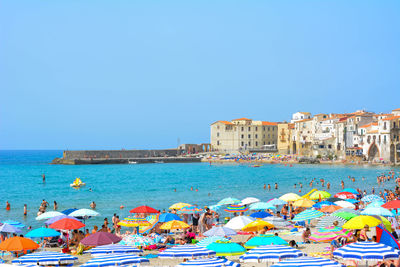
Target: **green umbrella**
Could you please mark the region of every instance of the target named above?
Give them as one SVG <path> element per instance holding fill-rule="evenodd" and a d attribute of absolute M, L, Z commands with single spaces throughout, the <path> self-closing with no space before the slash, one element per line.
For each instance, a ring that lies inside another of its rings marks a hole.
<path fill-rule="evenodd" d="M 335 217 L 336 216 L 340 217 L 346 220 L 349 220 L 353 218 L 358 216 L 358 215 L 348 212 L 337 212 L 339 213 L 335 213 Z"/>
<path fill-rule="evenodd" d="M 251 249 L 259 246 L 266 245 L 288 245 L 288 241 L 287 243 L 285 240 L 278 236 L 272 235 L 266 235 L 262 234 L 254 237 L 245 243 L 244 247 L 248 249 Z"/>
<path fill-rule="evenodd" d="M 240 245 L 236 243 L 229 241 L 223 241 L 219 240 L 212 243 L 206 247 L 208 249 L 216 252 L 216 256 L 230 256 L 241 255 L 245 253 L 246 249 Z"/>

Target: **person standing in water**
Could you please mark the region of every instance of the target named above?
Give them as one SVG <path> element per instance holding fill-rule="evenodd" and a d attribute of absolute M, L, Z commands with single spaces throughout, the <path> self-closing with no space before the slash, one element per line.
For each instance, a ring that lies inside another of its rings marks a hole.
<path fill-rule="evenodd" d="M 45 174 L 42 174 L 42 178 L 44 184 L 45 182 Z"/>
<path fill-rule="evenodd" d="M 24 216 L 27 216 L 27 204 L 24 204 Z"/>
<path fill-rule="evenodd" d="M 56 211 L 58 209 L 58 205 L 56 201 L 54 201 L 54 210 Z"/>
<path fill-rule="evenodd" d="M 9 211 L 10 211 L 10 204 L 7 200 L 6 202 L 6 210 Z"/>

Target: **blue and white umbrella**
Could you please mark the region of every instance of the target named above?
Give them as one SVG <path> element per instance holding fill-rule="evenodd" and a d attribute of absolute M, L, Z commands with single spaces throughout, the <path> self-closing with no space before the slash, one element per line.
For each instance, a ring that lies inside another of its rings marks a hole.
<path fill-rule="evenodd" d="M 56 211 L 48 211 L 50 212 L 45 212 L 40 215 L 36 217 L 36 220 L 47 220 L 54 217 L 58 216 L 63 215 L 63 213 Z"/>
<path fill-rule="evenodd" d="M 202 257 L 206 257 L 213 256 L 217 253 L 215 252 L 205 248 L 194 245 L 178 245 L 180 246 L 175 246 L 164 251 L 158 254 L 159 259 L 160 258 L 185 258 Z"/>
<path fill-rule="evenodd" d="M 113 254 L 109 255 L 104 255 L 90 260 L 81 266 L 84 267 L 96 267 L 106 266 L 127 265 L 149 263 L 149 260 L 145 258 L 132 254 Z"/>
<path fill-rule="evenodd" d="M 384 204 L 386 203 L 381 200 L 377 200 L 379 201 L 374 201 L 366 206 L 365 208 L 376 207 L 380 207 Z"/>
<path fill-rule="evenodd" d="M 364 202 L 370 202 L 382 200 L 383 199 L 378 196 L 379 195 L 369 194 L 371 195 L 367 195 L 360 199 Z"/>
<path fill-rule="evenodd" d="M 175 266 L 178 267 L 188 267 L 192 266 L 203 267 L 222 267 L 227 266 L 236 267 L 240 267 L 240 264 L 229 260 L 217 257 L 213 257 L 215 258 L 201 259 L 196 259 L 188 261 L 181 263 Z"/>
<path fill-rule="evenodd" d="M 277 206 L 287 204 L 287 202 L 283 200 L 277 199 L 279 198 L 275 198 L 271 200 L 266 203 L 270 204 L 274 206 Z"/>
<path fill-rule="evenodd" d="M 135 254 L 140 253 L 143 251 L 135 247 L 118 244 L 109 244 L 111 245 L 106 245 L 98 246 L 89 250 L 88 250 L 83 253 L 91 253 L 92 256 L 95 257 L 101 256 L 107 254 L 121 254 L 125 253 Z"/>
<path fill-rule="evenodd" d="M 268 202 L 256 202 L 258 203 L 254 203 L 249 206 L 249 209 L 252 210 L 259 210 L 272 209 L 276 209 L 276 207 L 272 204 Z"/>
<path fill-rule="evenodd" d="M 226 236 L 230 236 L 237 235 L 236 231 L 235 231 L 232 229 L 227 227 L 217 226 L 219 227 L 214 227 L 207 231 L 202 235 L 207 236 L 222 236 L 222 237 Z"/>
<path fill-rule="evenodd" d="M 263 220 L 268 222 L 274 225 L 276 229 L 277 228 L 283 228 L 287 227 L 291 225 L 291 223 L 287 221 L 280 217 L 272 216 L 271 217 L 267 217 L 263 219 Z"/>
<path fill-rule="evenodd" d="M 375 215 L 387 217 L 392 217 L 397 216 L 389 210 L 382 207 L 369 207 L 365 209 L 361 212 L 361 215 Z"/>
<path fill-rule="evenodd" d="M 3 224 L 9 224 L 13 226 L 18 228 L 22 228 L 26 226 L 25 225 L 17 221 L 9 220 L 5 220 L 7 221 L 2 221 Z"/>
<path fill-rule="evenodd" d="M 324 217 L 319 220 L 316 226 L 317 228 L 321 228 L 333 226 L 333 223 L 336 222 L 338 223 L 338 226 L 342 226 L 348 221 L 343 218 L 332 214 Z"/>
<path fill-rule="evenodd" d="M 202 247 L 206 247 L 212 243 L 219 240 L 224 242 L 229 241 L 229 239 L 219 236 L 209 236 L 211 237 L 207 237 L 201 240 L 197 243 L 196 242 L 196 246 Z"/>
<path fill-rule="evenodd" d="M 324 216 L 325 214 L 321 212 L 322 211 L 308 209 L 298 214 L 294 217 L 292 221 L 304 221 L 318 218 Z"/>
<path fill-rule="evenodd" d="M 297 258 L 306 255 L 302 251 L 288 246 L 280 245 L 264 245 L 250 250 L 240 257 L 240 260 L 244 262 L 277 262 L 283 259 L 293 258 Z"/>
<path fill-rule="evenodd" d="M 290 266 L 297 267 L 303 266 L 312 267 L 342 267 L 346 266 L 335 261 L 327 259 L 314 257 L 299 257 L 299 258 L 287 260 L 271 265 L 271 267 L 292 267 Z"/>
<path fill-rule="evenodd" d="M 3 233 L 19 233 L 23 231 L 19 228 L 7 223 L 5 223 L 0 226 L 0 232 Z"/>
<path fill-rule="evenodd" d="M 400 251 L 388 246 L 381 243 L 371 242 L 355 242 L 357 243 L 352 243 L 342 247 L 334 251 L 333 254 L 336 257 L 341 258 L 347 260 L 383 260 L 398 259 L 400 255 Z"/>
<path fill-rule="evenodd" d="M 58 252 L 42 251 L 43 252 L 38 252 L 24 255 L 12 261 L 13 264 L 26 264 L 49 265 L 70 265 L 74 264 L 74 262 L 78 260 L 78 258 L 71 255 L 66 254 Z"/>

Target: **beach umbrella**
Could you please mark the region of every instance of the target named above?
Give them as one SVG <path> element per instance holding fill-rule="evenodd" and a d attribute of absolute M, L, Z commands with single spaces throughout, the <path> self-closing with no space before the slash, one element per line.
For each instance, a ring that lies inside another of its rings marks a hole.
<path fill-rule="evenodd" d="M 0 232 L 3 233 L 19 233 L 23 231 L 19 228 L 18 228 L 6 223 L 5 223 L 0 226 Z"/>
<path fill-rule="evenodd" d="M 266 226 L 268 229 L 275 228 L 273 227 L 275 226 L 268 222 L 263 220 L 258 219 L 252 222 L 251 222 L 241 229 L 244 231 L 249 232 L 254 232 L 259 231 L 265 228 Z"/>
<path fill-rule="evenodd" d="M 367 205 L 365 208 L 380 207 L 378 208 L 383 207 L 381 206 L 385 204 L 386 203 L 381 200 L 378 201 L 374 201 Z"/>
<path fill-rule="evenodd" d="M 316 191 L 314 192 L 308 197 L 312 200 L 326 199 L 331 197 L 331 194 L 329 192 L 323 191 Z"/>
<path fill-rule="evenodd" d="M 345 200 L 341 201 L 336 201 L 335 204 L 343 208 L 349 208 L 354 209 L 355 207 L 355 205 L 347 201 L 343 201 Z"/>
<path fill-rule="evenodd" d="M 370 227 L 374 227 L 380 224 L 382 222 L 381 221 L 371 216 L 364 215 L 360 215 L 351 219 L 342 226 L 345 229 L 363 229 L 365 225 L 368 225 Z"/>
<path fill-rule="evenodd" d="M 342 209 L 342 207 L 334 205 L 329 205 L 331 206 L 324 206 L 319 210 L 322 212 L 327 213 L 331 213 L 336 211 L 340 209 Z"/>
<path fill-rule="evenodd" d="M 66 215 L 68 215 L 74 211 L 79 210 L 75 208 L 71 208 L 69 209 L 64 210 L 60 213 L 62 213 Z"/>
<path fill-rule="evenodd" d="M 313 206 L 316 203 L 311 200 L 304 198 L 298 200 L 293 203 L 293 206 L 298 207 L 302 207 L 309 208 Z"/>
<path fill-rule="evenodd" d="M 159 218 L 159 222 L 166 222 L 174 220 L 182 220 L 178 215 L 171 213 L 163 213 L 161 214 L 160 214 Z"/>
<path fill-rule="evenodd" d="M 346 220 L 347 221 L 355 217 L 360 216 L 358 215 L 353 213 L 347 212 L 340 212 L 333 214 L 338 217 L 340 217 Z"/>
<path fill-rule="evenodd" d="M 392 209 L 399 209 L 400 207 L 400 200 L 394 200 L 390 201 L 382 205 L 383 208 Z"/>
<path fill-rule="evenodd" d="M 19 251 L 34 250 L 38 248 L 39 246 L 37 243 L 30 239 L 22 237 L 11 237 L 0 243 L 0 250 L 7 251 Z"/>
<path fill-rule="evenodd" d="M 247 216 L 237 216 L 228 221 L 230 222 L 228 222 L 225 226 L 234 230 L 240 230 L 244 227 L 251 222 L 256 220 L 257 219 Z"/>
<path fill-rule="evenodd" d="M 105 255 L 98 257 L 92 259 L 80 266 L 83 267 L 96 267 L 107 266 L 128 265 L 135 265 L 135 264 L 139 265 L 145 263 L 149 263 L 149 260 L 145 258 L 137 256 L 138 255 L 132 254 L 128 254 L 124 253 L 122 254 L 115 254 Z"/>
<path fill-rule="evenodd" d="M 335 261 L 329 259 L 314 257 L 298 257 L 298 258 L 281 261 L 281 262 L 271 265 L 271 267 L 300 267 L 304 266 L 311 267 L 343 267 L 345 266 Z"/>
<path fill-rule="evenodd" d="M 316 226 L 317 228 L 321 228 L 326 227 L 333 226 L 333 223 L 336 222 L 338 223 L 338 226 L 342 226 L 343 224 L 347 222 L 347 220 L 346 220 L 341 217 L 334 215 L 329 215 L 321 218 L 318 222 Z"/>
<path fill-rule="evenodd" d="M 177 213 L 182 214 L 198 214 L 204 211 L 202 210 L 204 209 L 199 208 L 195 206 L 187 206 L 189 207 L 184 207 L 181 209 L 177 211 Z"/>
<path fill-rule="evenodd" d="M 45 265 L 43 266 L 52 265 L 71 265 L 75 263 L 78 259 L 77 257 L 70 255 L 58 252 L 48 251 L 40 251 L 42 252 L 37 252 L 24 255 L 16 259 L 12 260 L 13 265 L 14 264 L 26 264 Z"/>
<path fill-rule="evenodd" d="M 48 227 L 58 230 L 73 230 L 81 228 L 85 226 L 85 224 L 84 224 L 79 221 L 72 219 L 67 218 L 63 218 L 63 219 L 57 221 L 48 226 Z"/>
<path fill-rule="evenodd" d="M 120 242 L 122 239 L 114 234 L 106 232 L 96 232 L 96 233 L 88 235 L 88 236 L 81 240 L 81 243 L 86 246 L 99 246 L 113 244 Z"/>
<path fill-rule="evenodd" d="M 218 202 L 218 205 L 225 205 L 240 204 L 241 202 L 240 200 L 235 198 L 229 197 L 227 198 L 225 198 Z"/>
<path fill-rule="evenodd" d="M 93 210 L 89 209 L 79 209 L 70 213 L 69 216 L 74 217 L 81 218 L 85 218 L 94 217 L 100 215 L 99 213 Z"/>
<path fill-rule="evenodd" d="M 353 204 L 361 202 L 360 201 L 356 199 L 346 199 L 345 201 L 352 203 Z"/>
<path fill-rule="evenodd" d="M 381 243 L 371 242 L 354 242 L 356 243 L 351 243 L 335 250 L 333 253 L 334 256 L 345 260 L 358 260 L 356 261 L 365 260 L 385 260 L 398 259 L 400 255 L 400 251 L 388 246 Z"/>
<path fill-rule="evenodd" d="M 324 216 L 324 213 L 321 212 L 317 210 L 313 210 L 309 209 L 298 214 L 294 217 L 292 221 L 304 221 L 318 218 Z"/>
<path fill-rule="evenodd" d="M 271 215 L 271 214 L 264 211 L 259 211 L 261 212 L 256 212 L 251 214 L 250 217 L 256 218 L 260 218 L 260 219 L 268 217 L 272 217 L 274 215 Z"/>
<path fill-rule="evenodd" d="M 287 201 L 282 200 L 277 198 L 274 198 L 270 200 L 266 203 L 272 204 L 270 205 L 277 206 L 287 204 Z"/>
<path fill-rule="evenodd" d="M 212 257 L 214 258 L 196 259 L 195 259 L 180 263 L 179 265 L 176 265 L 176 267 L 227 267 L 225 266 L 232 267 L 240 267 L 240 264 L 223 258 L 217 257 Z"/>
<path fill-rule="evenodd" d="M 222 237 L 226 236 L 230 236 L 237 235 L 236 231 L 235 231 L 232 229 L 227 227 L 215 226 L 214 227 L 207 231 L 202 234 L 205 236 L 222 236 Z"/>
<path fill-rule="evenodd" d="M 240 204 L 241 205 L 249 205 L 255 203 L 260 202 L 260 199 L 252 197 L 248 197 L 244 199 L 243 199 Z"/>
<path fill-rule="evenodd" d="M 384 217 L 376 215 L 370 215 L 370 216 L 375 218 L 381 221 L 381 225 L 382 223 L 386 229 L 390 232 L 392 232 L 393 231 L 391 226 L 392 226 L 391 222 L 387 219 Z"/>
<path fill-rule="evenodd" d="M 360 199 L 364 202 L 370 202 L 379 201 L 383 199 L 378 196 L 373 194 L 369 194 L 371 195 L 367 195 Z"/>
<path fill-rule="evenodd" d="M 107 245 L 101 245 L 86 251 L 85 252 L 85 253 L 89 253 L 94 257 L 103 256 L 101 255 L 110 254 L 119 254 L 126 253 L 137 254 L 142 252 L 143 251 L 135 247 L 119 244 L 109 244 Z"/>
<path fill-rule="evenodd" d="M 335 197 L 332 197 L 327 199 L 325 200 L 331 202 L 339 201 L 343 200 L 343 199 Z"/>
<path fill-rule="evenodd" d="M 258 203 L 254 203 L 249 206 L 249 209 L 252 210 L 259 210 L 274 209 L 275 211 L 276 207 L 268 202 L 256 202 Z"/>
<path fill-rule="evenodd" d="M 270 245 L 288 245 L 288 242 L 278 236 L 269 234 L 270 235 L 265 234 L 261 234 L 261 235 L 256 236 L 247 241 L 244 246 L 245 248 L 250 249 L 261 246 Z"/>
<path fill-rule="evenodd" d="M 2 221 L 3 224 L 8 224 L 18 228 L 22 228 L 26 226 L 25 225 L 17 221 L 11 220 L 5 220 L 7 221 Z"/>
<path fill-rule="evenodd" d="M 161 224 L 160 229 L 167 230 L 172 230 L 183 229 L 190 228 L 190 226 L 186 223 L 182 221 L 174 220 Z"/>
<path fill-rule="evenodd" d="M 45 224 L 48 225 L 49 225 L 61 219 L 66 218 L 73 219 L 79 221 L 77 218 L 63 214 L 62 215 L 56 216 L 45 221 Z"/>
<path fill-rule="evenodd" d="M 60 236 L 60 232 L 50 228 L 41 227 L 33 230 L 27 233 L 25 236 L 31 238 L 38 238 L 55 237 Z"/>
<path fill-rule="evenodd" d="M 149 237 L 135 234 L 136 235 L 129 235 L 125 236 L 119 244 L 129 246 L 139 247 L 143 247 L 154 244 L 154 240 Z"/>
<path fill-rule="evenodd" d="M 318 202 L 313 205 L 313 207 L 319 209 L 325 206 L 335 205 L 334 202 L 326 201 L 320 201 L 322 202 Z"/>
<path fill-rule="evenodd" d="M 306 255 L 306 254 L 299 250 L 286 245 L 263 245 L 248 251 L 238 259 L 243 262 L 278 262 L 285 259 L 293 258 L 297 258 Z"/>
<path fill-rule="evenodd" d="M 131 210 L 130 209 L 130 213 L 140 213 L 151 214 L 160 213 L 159 211 L 151 207 L 147 206 L 140 206 L 135 208 Z"/>
<path fill-rule="evenodd" d="M 274 225 L 276 229 L 277 228 L 283 228 L 287 227 L 291 225 L 291 223 L 287 221 L 280 217 L 272 216 L 271 217 L 267 217 L 263 219 L 263 220 L 268 222 Z"/>
<path fill-rule="evenodd" d="M 360 215 L 360 211 L 359 210 L 355 210 L 350 208 L 344 208 L 342 209 L 341 209 L 332 213 L 334 215 L 341 212 L 347 212 L 352 213 L 358 215 Z"/>
<path fill-rule="evenodd" d="M 311 240 L 315 242 L 329 242 L 335 239 L 339 236 L 345 237 L 349 237 L 353 234 L 348 230 L 346 230 L 340 227 L 330 226 L 331 227 L 320 228 L 315 231 L 311 234 L 310 239 Z"/>
<path fill-rule="evenodd" d="M 346 188 L 341 191 L 342 192 L 348 192 L 353 194 L 358 195 L 359 193 L 356 189 L 350 188 Z"/>
<path fill-rule="evenodd" d="M 208 237 L 207 237 L 201 240 L 197 243 L 195 244 L 198 246 L 202 247 L 206 247 L 210 244 L 218 240 L 224 241 L 228 241 L 230 240 L 221 236 L 210 236 Z"/>
<path fill-rule="evenodd" d="M 181 208 L 192 206 L 192 205 L 187 203 L 179 202 L 180 203 L 176 203 L 170 206 L 169 209 L 174 210 L 172 209 L 178 210 L 183 209 Z"/>
<path fill-rule="evenodd" d="M 118 222 L 118 225 L 126 227 L 136 227 L 145 226 L 149 226 L 152 224 L 145 219 L 147 218 L 125 218 L 125 219 Z"/>
<path fill-rule="evenodd" d="M 63 213 L 56 211 L 48 211 L 50 212 L 45 212 L 40 215 L 36 217 L 36 220 L 45 220 L 58 216 L 63 215 Z"/>
<path fill-rule="evenodd" d="M 356 195 L 352 193 L 348 192 L 340 192 L 338 193 L 333 196 L 339 198 L 344 199 L 355 199 L 356 197 Z"/>
<path fill-rule="evenodd" d="M 186 258 L 203 257 L 207 257 L 212 256 L 217 254 L 213 251 L 206 248 L 193 245 L 179 245 L 171 248 L 169 248 L 159 253 L 158 256 L 160 258 Z"/>
<path fill-rule="evenodd" d="M 212 243 L 206 247 L 208 249 L 216 252 L 216 256 L 232 256 L 241 255 L 245 253 L 246 249 L 240 245 L 236 243 L 229 241 L 223 241 L 219 240 Z"/>
<path fill-rule="evenodd" d="M 211 205 L 208 207 L 209 209 L 214 211 L 218 211 L 223 205 L 219 205 L 218 204 L 214 205 Z"/>
<path fill-rule="evenodd" d="M 387 209 L 380 207 L 369 207 L 365 209 L 360 213 L 363 215 L 375 215 L 387 217 L 393 217 L 396 215 L 392 213 L 392 212 Z"/>
<path fill-rule="evenodd" d="M 226 212 L 234 213 L 235 212 L 243 212 L 248 211 L 249 207 L 245 206 L 237 205 L 229 205 L 223 210 Z"/>
<path fill-rule="evenodd" d="M 279 198 L 279 199 L 287 202 L 291 201 L 295 201 L 299 199 L 300 199 L 302 198 L 298 195 L 294 193 L 288 193 L 286 194 L 285 194 L 280 197 Z"/>

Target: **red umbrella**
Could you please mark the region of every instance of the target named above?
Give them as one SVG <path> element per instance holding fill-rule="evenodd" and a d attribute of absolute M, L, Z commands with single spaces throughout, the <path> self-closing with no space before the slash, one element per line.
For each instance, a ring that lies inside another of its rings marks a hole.
<path fill-rule="evenodd" d="M 119 237 L 111 233 L 105 232 L 98 232 L 94 234 L 92 234 L 90 235 L 81 240 L 81 243 L 87 246 L 98 246 L 103 245 L 114 244 L 120 242 L 122 239 Z"/>
<path fill-rule="evenodd" d="M 61 230 L 72 230 L 81 228 L 85 226 L 86 225 L 77 220 L 68 218 L 64 218 L 64 219 L 59 220 L 49 225 L 49 227 L 54 229 Z"/>
<path fill-rule="evenodd" d="M 131 210 L 130 209 L 130 213 L 151 213 L 149 214 L 159 213 L 159 211 L 151 207 L 147 206 L 140 206 L 135 208 Z"/>
<path fill-rule="evenodd" d="M 356 195 L 352 193 L 348 192 L 340 192 L 336 194 L 333 196 L 339 198 L 344 199 L 356 199 Z"/>
<path fill-rule="evenodd" d="M 383 208 L 390 209 L 396 209 L 400 208 L 400 200 L 395 200 L 388 202 L 382 205 Z"/>

